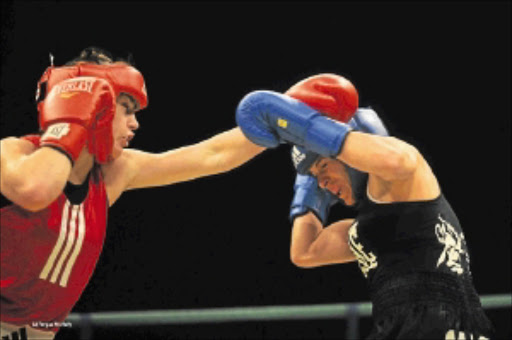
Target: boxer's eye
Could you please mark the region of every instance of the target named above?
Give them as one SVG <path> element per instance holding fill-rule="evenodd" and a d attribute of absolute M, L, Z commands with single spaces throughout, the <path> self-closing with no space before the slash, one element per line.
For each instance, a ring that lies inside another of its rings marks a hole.
<path fill-rule="evenodd" d="M 327 166 L 327 162 L 325 161 L 323 161 L 319 163 L 317 167 L 319 172 L 324 172 Z"/>
<path fill-rule="evenodd" d="M 134 108 L 130 107 L 130 105 L 126 103 L 122 103 L 124 104 L 121 104 L 125 109 L 126 114 L 130 114 L 134 113 Z"/>

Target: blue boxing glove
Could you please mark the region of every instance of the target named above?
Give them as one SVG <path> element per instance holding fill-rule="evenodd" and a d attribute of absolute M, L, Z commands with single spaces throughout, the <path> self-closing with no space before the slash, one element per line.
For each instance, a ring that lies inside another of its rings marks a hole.
<path fill-rule="evenodd" d="M 327 217 L 331 206 L 338 202 L 338 198 L 330 192 L 319 187 L 316 178 L 310 175 L 305 175 L 297 174 L 296 180 L 294 186 L 295 193 L 291 205 L 290 213 L 289 217 L 292 222 L 297 217 L 305 214 L 309 211 L 313 212 L 320 220 L 324 226 L 327 221 Z"/>
<path fill-rule="evenodd" d="M 236 113 L 236 119 L 245 136 L 254 143 L 266 147 L 276 147 L 281 143 L 289 143 L 305 147 L 309 150 L 326 157 L 336 157 L 341 151 L 346 136 L 353 128 L 347 124 L 335 121 L 322 115 L 307 105 L 297 100 L 273 91 L 254 91 L 245 96 L 238 105 Z"/>
<path fill-rule="evenodd" d="M 359 108 L 356 112 L 353 117 L 348 123 L 354 130 L 361 131 L 367 133 L 379 135 L 384 136 L 388 136 L 389 134 L 387 130 L 382 121 L 374 110 L 370 108 Z"/>

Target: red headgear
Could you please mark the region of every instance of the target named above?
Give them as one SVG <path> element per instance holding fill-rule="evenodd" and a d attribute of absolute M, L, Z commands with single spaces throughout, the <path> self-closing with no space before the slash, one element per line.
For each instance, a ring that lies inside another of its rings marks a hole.
<path fill-rule="evenodd" d="M 89 76 L 101 78 L 106 80 L 112 85 L 117 97 L 122 92 L 128 93 L 136 99 L 141 109 L 145 108 L 148 103 L 146 88 L 143 76 L 138 70 L 131 66 L 123 63 L 107 64 L 102 65 L 86 63 L 76 64 L 78 65 L 57 67 L 52 66 L 48 67 L 42 76 L 38 84 L 36 99 L 39 109 L 42 101 L 44 101 L 46 95 L 52 88 L 56 84 L 67 79 L 84 76 Z"/>
<path fill-rule="evenodd" d="M 334 74 L 325 73 L 312 76 L 301 81 L 291 87 L 285 94 L 302 102 L 310 106 L 314 109 L 336 120 L 347 123 L 352 117 L 358 108 L 358 92 L 352 83 L 344 77 Z"/>
<path fill-rule="evenodd" d="M 140 109 L 146 108 L 148 100 L 144 79 L 142 75 L 138 70 L 131 66 L 123 63 L 105 64 L 100 65 L 87 63 L 81 63 L 71 66 L 66 66 L 58 67 L 50 66 L 46 70 L 38 83 L 36 98 L 38 111 L 41 112 L 41 108 L 46 96 L 55 85 L 62 81 L 67 79 L 85 76 L 90 76 L 104 79 L 108 81 L 113 88 L 117 98 L 122 93 L 126 93 L 132 96 L 138 103 Z M 93 148 L 101 148 L 102 151 L 96 154 L 98 162 L 102 163 L 111 159 L 112 145 L 97 145 Z M 112 128 L 110 124 L 104 131 L 97 131 L 97 133 L 105 134 L 103 140 L 112 141 Z M 89 144 L 89 148 L 94 147 Z"/>

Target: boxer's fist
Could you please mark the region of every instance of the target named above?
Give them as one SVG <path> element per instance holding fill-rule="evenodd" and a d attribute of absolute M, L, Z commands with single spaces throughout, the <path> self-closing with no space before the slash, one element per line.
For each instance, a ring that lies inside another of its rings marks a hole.
<path fill-rule="evenodd" d="M 62 81 L 53 87 L 44 102 L 40 112 L 39 121 L 41 129 L 45 131 L 41 139 L 41 146 L 51 146 L 66 154 L 73 162 L 77 159 L 86 142 L 91 139 L 99 119 L 103 121 L 107 119 L 111 124 L 115 111 L 115 94 L 110 84 L 105 80 L 93 77 L 78 77 Z M 109 143 L 113 142 L 111 137 Z"/>
<path fill-rule="evenodd" d="M 256 144 L 266 147 L 275 147 L 282 143 L 290 143 L 296 145 L 303 146 L 312 151 L 327 157 L 332 157 L 338 155 L 346 135 L 352 128 L 346 124 L 337 122 L 322 115 L 307 105 L 297 100 L 276 92 L 268 91 L 254 91 L 245 96 L 239 104 L 237 109 L 236 116 L 237 123 L 247 138 Z"/>
<path fill-rule="evenodd" d="M 297 99 L 318 111 L 334 119 L 345 123 L 349 121 L 357 110 L 359 103 L 358 93 L 355 87 L 350 81 L 343 77 L 335 74 L 324 73 L 309 77 L 292 86 L 285 94 L 293 98 Z"/>
<path fill-rule="evenodd" d="M 353 117 L 348 124 L 355 130 L 378 135 L 384 136 L 388 136 L 389 134 L 381 119 L 373 109 L 369 108 L 361 108 L 356 111 Z"/>
<path fill-rule="evenodd" d="M 330 192 L 319 187 L 316 178 L 310 175 L 305 175 L 297 174 L 296 180 L 294 186 L 294 196 L 291 204 L 289 217 L 292 222 L 297 217 L 305 214 L 309 211 L 313 212 L 319 219 L 324 226 L 326 224 L 328 215 L 330 209 L 338 200 L 338 198 Z"/>

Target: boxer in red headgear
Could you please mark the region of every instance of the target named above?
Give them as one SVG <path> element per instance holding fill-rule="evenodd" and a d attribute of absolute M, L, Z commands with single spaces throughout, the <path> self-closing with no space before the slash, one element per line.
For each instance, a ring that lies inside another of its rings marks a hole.
<path fill-rule="evenodd" d="M 137 110 L 143 109 L 148 105 L 148 101 L 145 84 L 142 74 L 135 68 L 123 62 L 104 64 L 100 65 L 80 62 L 73 65 L 58 67 L 51 66 L 45 71 L 38 84 L 36 98 L 39 115 L 39 121 L 42 130 L 52 132 L 50 124 L 58 123 L 59 130 L 71 130 L 65 138 L 57 138 L 51 134 L 43 136 L 42 145 L 52 145 L 59 148 L 74 160 L 78 157 L 78 152 L 82 145 L 76 141 L 87 142 L 89 152 L 95 156 L 97 162 L 104 163 L 115 158 L 115 152 L 112 133 L 113 103 L 99 103 L 108 107 L 94 122 L 94 127 L 87 129 L 88 125 L 93 123 L 87 113 L 81 116 L 77 115 L 76 107 L 80 107 L 83 101 L 89 102 L 89 94 L 94 92 L 105 101 L 112 101 L 124 94 L 129 95 L 133 99 Z M 71 121 L 67 122 L 63 114 L 58 113 L 58 109 L 61 105 L 63 109 L 73 108 L 72 116 L 68 117 Z M 78 116 L 82 119 L 81 124 L 76 122 Z M 71 139 L 71 143 L 66 142 Z M 50 99 L 46 100 L 49 95 Z M 50 104 L 46 103 L 50 100 Z"/>
<path fill-rule="evenodd" d="M 100 255 L 106 230 L 107 210 L 125 190 L 167 185 L 231 170 L 249 160 L 265 149 L 248 141 L 237 127 L 199 143 L 160 154 L 154 154 L 132 149 L 125 149 L 133 138 L 139 125 L 135 114 L 147 106 L 148 100 L 142 74 L 126 61 L 115 62 L 108 53 L 97 48 L 87 48 L 80 56 L 64 66 L 48 68 L 39 81 L 37 97 L 41 135 L 30 135 L 19 138 L 9 137 L 1 140 L 1 193 L 14 204 L 1 209 L 0 286 L 0 337 L 27 339 L 52 339 L 87 285 Z"/>

